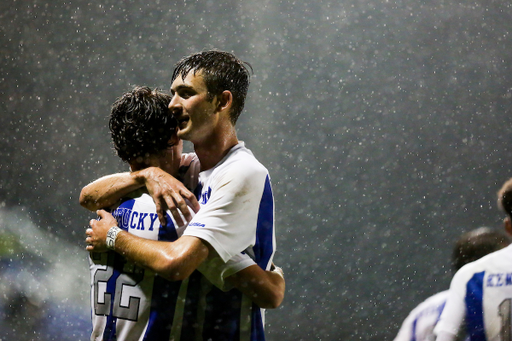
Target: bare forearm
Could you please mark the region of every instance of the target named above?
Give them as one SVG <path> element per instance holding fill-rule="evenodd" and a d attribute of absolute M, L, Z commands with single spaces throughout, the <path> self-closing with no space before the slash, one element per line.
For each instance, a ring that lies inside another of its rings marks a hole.
<path fill-rule="evenodd" d="M 284 298 L 285 292 L 285 281 L 283 277 L 276 273 L 272 271 L 266 271 L 267 277 L 269 284 L 263 291 L 263 295 L 260 294 L 261 298 L 261 302 L 256 302 L 260 307 L 265 308 L 271 309 L 276 308 L 280 306 Z"/>
<path fill-rule="evenodd" d="M 285 288 L 285 280 L 281 275 L 273 271 L 264 271 L 257 265 L 253 265 L 227 278 L 230 283 L 244 294 L 251 298 L 252 301 L 260 307 L 270 309 L 277 308 L 282 302 L 284 298 Z"/>
<path fill-rule="evenodd" d="M 138 172 L 127 172 L 108 175 L 96 180 L 83 188 L 81 192 L 79 201 L 80 205 L 91 211 L 111 206 L 117 203 L 125 195 L 145 185 L 144 183 L 138 175 Z"/>
<path fill-rule="evenodd" d="M 128 260 L 142 267 L 149 269 L 163 277 L 171 281 L 182 280 L 186 278 L 205 260 L 208 255 L 208 248 L 202 244 L 200 240 L 194 237 L 183 237 L 178 240 L 180 242 L 167 242 L 144 239 L 125 232 L 118 233 L 115 243 L 115 251 L 122 255 Z"/>
<path fill-rule="evenodd" d="M 178 180 L 158 167 L 147 167 L 147 168 L 127 173 L 119 173 L 103 177 L 91 183 L 83 188 L 81 192 L 79 201 L 82 206 L 92 211 L 109 207 L 119 202 L 120 199 L 129 193 L 141 187 L 145 186 L 155 202 L 158 216 L 162 225 L 166 224 L 166 211 L 169 210 L 179 227 L 185 223 L 180 215 L 180 211 L 187 222 L 191 220 L 192 216 L 187 205 L 187 199 L 194 212 L 198 212 L 199 204 L 194 194 L 190 191 Z"/>

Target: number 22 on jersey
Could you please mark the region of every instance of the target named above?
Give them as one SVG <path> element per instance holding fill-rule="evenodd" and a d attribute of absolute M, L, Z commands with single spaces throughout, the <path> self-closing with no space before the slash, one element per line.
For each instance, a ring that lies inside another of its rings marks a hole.
<path fill-rule="evenodd" d="M 137 320 L 141 297 L 130 290 L 137 286 L 144 278 L 144 269 L 138 267 L 130 263 L 126 262 L 122 256 L 110 251 L 105 253 L 90 253 L 94 262 L 98 261 L 102 264 L 107 264 L 107 265 L 97 269 L 94 275 L 94 313 L 97 315 L 111 315 L 117 318 L 134 321 L 138 321 Z"/>

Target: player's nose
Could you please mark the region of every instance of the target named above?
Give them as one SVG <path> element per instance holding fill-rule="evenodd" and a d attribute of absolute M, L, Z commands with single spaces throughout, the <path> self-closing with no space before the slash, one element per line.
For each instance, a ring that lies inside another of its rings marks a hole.
<path fill-rule="evenodd" d="M 181 104 L 180 104 L 178 96 L 174 95 L 171 100 L 168 106 L 168 107 L 173 115 L 179 114 L 181 111 Z"/>

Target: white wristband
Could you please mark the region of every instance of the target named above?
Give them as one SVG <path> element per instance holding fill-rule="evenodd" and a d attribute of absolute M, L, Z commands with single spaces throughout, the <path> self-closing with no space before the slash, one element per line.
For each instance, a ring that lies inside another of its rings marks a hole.
<path fill-rule="evenodd" d="M 114 250 L 115 248 L 115 241 L 117 237 L 118 233 L 122 231 L 118 226 L 113 226 L 108 230 L 106 240 L 106 245 L 108 249 Z"/>

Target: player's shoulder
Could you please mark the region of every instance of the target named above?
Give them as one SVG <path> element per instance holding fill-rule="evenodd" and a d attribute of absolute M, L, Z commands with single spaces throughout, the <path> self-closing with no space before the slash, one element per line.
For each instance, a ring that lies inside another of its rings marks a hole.
<path fill-rule="evenodd" d="M 446 290 L 439 292 L 427 298 L 423 303 L 427 304 L 425 305 L 430 305 L 443 304 L 446 300 L 447 299 L 449 294 L 449 290 Z"/>
<path fill-rule="evenodd" d="M 427 310 L 437 309 L 445 304 L 445 303 L 448 298 L 449 294 L 449 290 L 444 290 L 426 298 L 424 301 L 419 304 L 412 310 L 410 315 L 415 316 Z"/>
<path fill-rule="evenodd" d="M 120 204 L 112 208 L 117 209 L 128 209 L 126 208 L 133 209 L 143 211 L 150 211 L 155 210 L 155 205 L 154 201 L 145 188 L 141 188 L 134 191 L 128 194 L 122 198 Z"/>
<path fill-rule="evenodd" d="M 194 153 L 183 153 L 181 157 L 180 166 L 181 167 L 189 167 L 193 164 L 195 163 L 199 163 L 199 160 L 196 154 Z"/>
<path fill-rule="evenodd" d="M 178 174 L 178 179 L 190 190 L 196 189 L 198 178 L 200 171 L 200 161 L 195 153 L 186 153 L 188 154 L 183 154 L 181 159 L 180 166 Z"/>
<path fill-rule="evenodd" d="M 475 263 L 474 267 L 478 270 L 478 269 L 492 271 L 508 270 L 512 264 L 512 245 L 511 245 L 499 250 L 491 253 L 485 256 L 474 262 Z"/>
<path fill-rule="evenodd" d="M 241 141 L 231 149 L 223 160 L 219 164 L 220 168 L 228 169 L 234 171 L 240 171 L 244 173 L 254 174 L 255 173 L 267 174 L 268 172 L 265 166 L 260 162 L 257 159 L 251 151 L 246 147 L 244 142 Z"/>
<path fill-rule="evenodd" d="M 508 267 L 511 262 L 510 257 L 512 254 L 512 247 L 510 246 L 505 248 L 491 253 L 473 262 L 467 264 L 460 268 L 455 274 L 452 281 L 459 281 L 464 282 L 472 278 L 475 274 L 487 271 L 492 270 L 503 265 Z"/>
<path fill-rule="evenodd" d="M 469 265 L 468 269 L 469 268 L 480 269 L 484 269 L 491 266 L 502 264 L 510 264 L 512 261 L 510 257 L 512 254 L 512 244 L 500 250 L 492 252 L 477 260 L 464 266 L 463 268 Z"/>

